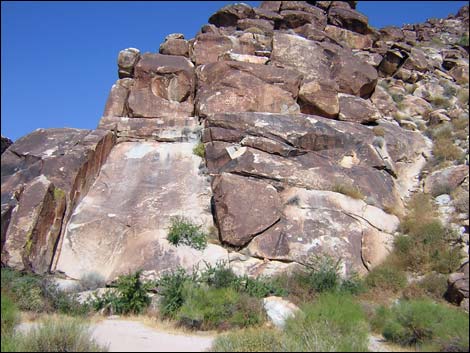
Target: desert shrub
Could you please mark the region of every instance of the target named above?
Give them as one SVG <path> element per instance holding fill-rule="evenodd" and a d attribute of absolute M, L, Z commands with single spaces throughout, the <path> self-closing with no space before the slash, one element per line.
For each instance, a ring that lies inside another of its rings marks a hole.
<path fill-rule="evenodd" d="M 418 347 L 424 344 L 429 348 L 440 351 L 455 351 L 468 352 L 469 346 L 469 340 L 468 336 L 469 324 L 468 317 L 465 313 L 444 304 L 435 303 L 429 300 L 401 301 L 390 309 L 383 309 L 379 315 L 382 321 L 382 334 L 388 340 L 403 345 L 417 345 Z"/>
<path fill-rule="evenodd" d="M 457 269 L 460 262 L 460 253 L 458 248 L 452 247 L 451 243 L 455 240 L 456 236 L 452 230 L 444 227 L 440 221 L 434 217 L 434 210 L 429 200 L 430 196 L 418 194 L 412 200 L 409 214 L 401 224 L 402 231 L 408 234 L 408 237 L 401 236 L 396 238 L 395 245 L 395 250 L 405 268 L 418 272 L 435 271 L 443 273 L 449 273 Z"/>
<path fill-rule="evenodd" d="M 2 293 L 1 298 L 1 328 L 2 342 L 4 336 L 10 334 L 13 330 L 14 327 L 18 321 L 18 310 L 12 299 L 7 296 L 7 295 Z"/>
<path fill-rule="evenodd" d="M 92 302 L 92 304 L 95 310 L 99 310 L 103 309 L 116 314 L 141 314 L 150 304 L 151 300 L 147 293 L 152 285 L 150 282 L 145 283 L 140 280 L 141 271 L 138 271 L 132 274 L 124 275 L 119 276 L 116 283 L 116 289 L 100 296 L 96 295 Z"/>
<path fill-rule="evenodd" d="M 383 127 L 379 126 L 375 126 L 373 129 L 374 135 L 377 136 L 384 137 L 385 135 L 385 129 Z"/>
<path fill-rule="evenodd" d="M 225 288 L 233 286 L 237 284 L 238 280 L 238 276 L 229 268 L 225 262 L 219 262 L 213 266 L 209 264 L 206 264 L 206 270 L 202 272 L 200 277 L 201 281 L 207 284 L 212 287 L 217 288 Z"/>
<path fill-rule="evenodd" d="M 307 279 L 311 287 L 317 292 L 322 292 L 335 290 L 339 286 L 340 282 L 340 277 L 338 273 L 340 262 L 340 260 L 335 260 L 329 256 L 314 256 L 309 259 L 307 266 L 309 273 Z"/>
<path fill-rule="evenodd" d="M 358 304 L 349 296 L 336 293 L 324 293 L 314 303 L 308 304 L 301 307 L 302 311 L 296 314 L 294 318 L 289 318 L 286 322 L 284 333 L 282 351 L 306 351 L 310 352 L 319 351 L 366 351 L 368 339 L 368 326 L 366 322 L 365 315 Z"/>
<path fill-rule="evenodd" d="M 464 156 L 464 151 L 458 147 L 453 144 L 452 140 L 448 139 L 439 139 L 434 141 L 433 150 L 433 155 L 435 159 L 439 162 L 446 161 L 450 161 L 461 160 Z"/>
<path fill-rule="evenodd" d="M 205 148 L 203 143 L 202 142 L 198 142 L 198 143 L 193 149 L 193 154 L 202 158 L 206 157 L 205 156 Z"/>
<path fill-rule="evenodd" d="M 468 117 L 460 117 L 460 118 L 452 120 L 452 123 L 454 130 L 466 130 L 466 127 L 467 129 L 469 125 L 469 121 Z"/>
<path fill-rule="evenodd" d="M 435 300 L 442 300 L 447 290 L 447 276 L 442 274 L 436 273 L 430 273 L 423 278 L 419 281 L 411 284 L 403 291 L 403 297 L 406 299 L 416 299 L 431 298 Z"/>
<path fill-rule="evenodd" d="M 102 352 L 107 351 L 107 348 L 101 346 L 93 339 L 90 331 L 84 322 L 73 318 L 61 317 L 55 319 L 51 318 L 43 321 L 39 326 L 33 328 L 26 334 L 18 335 L 15 339 L 15 343 L 17 351 L 34 352 Z"/>
<path fill-rule="evenodd" d="M 433 96 L 429 97 L 430 103 L 435 107 L 442 108 L 446 109 L 451 107 L 451 102 L 447 96 L 443 95 L 435 95 L 437 96 Z"/>
<path fill-rule="evenodd" d="M 400 93 L 395 93 L 391 94 L 391 96 L 394 102 L 398 104 L 399 103 L 401 103 L 404 99 L 404 95 Z"/>
<path fill-rule="evenodd" d="M 216 338 L 211 348 L 211 352 L 280 352 L 281 350 L 282 336 L 278 330 L 265 328 L 249 328 L 243 330 L 232 332 L 225 335 L 221 335 Z"/>
<path fill-rule="evenodd" d="M 356 186 L 344 183 L 339 183 L 337 182 L 332 186 L 331 191 L 343 194 L 353 198 L 363 200 L 365 197 L 361 190 Z"/>
<path fill-rule="evenodd" d="M 201 226 L 197 226 L 185 217 L 177 216 L 171 218 L 171 225 L 168 233 L 167 240 L 172 244 L 176 246 L 181 245 L 187 245 L 199 250 L 203 250 L 207 245 L 207 235 L 201 230 Z"/>
<path fill-rule="evenodd" d="M 184 299 L 183 290 L 186 282 L 191 281 L 191 276 L 187 274 L 184 269 L 180 268 L 172 272 L 165 274 L 158 280 L 157 285 L 159 293 L 162 297 L 159 307 L 163 317 L 175 318 L 178 311 L 184 303 Z"/>
<path fill-rule="evenodd" d="M 104 277 L 100 274 L 96 272 L 89 272 L 81 276 L 80 281 L 80 290 L 84 291 L 93 290 L 105 287 L 106 283 Z"/>
<path fill-rule="evenodd" d="M 192 328 L 207 330 L 214 329 L 234 327 L 245 327 L 260 324 L 263 320 L 263 311 L 260 299 L 251 298 L 245 294 L 241 294 L 231 288 L 211 288 L 204 285 L 200 286 L 192 283 L 186 282 L 183 291 L 184 302 L 177 314 L 176 317 L 180 324 Z"/>
<path fill-rule="evenodd" d="M 456 211 L 460 213 L 464 213 L 468 214 L 469 212 L 469 200 L 468 193 L 464 190 L 460 188 L 458 188 L 451 194 L 453 201 L 453 206 L 455 207 Z"/>
<path fill-rule="evenodd" d="M 20 310 L 39 312 L 51 312 L 56 311 L 62 313 L 66 313 L 70 315 L 83 315 L 88 313 L 90 309 L 88 305 L 79 303 L 74 294 L 69 294 L 59 290 L 57 285 L 53 283 L 49 280 L 33 274 L 23 273 L 9 269 L 3 268 L 1 273 L 2 277 L 2 290 L 10 296 Z"/>
<path fill-rule="evenodd" d="M 462 104 L 460 105 L 464 106 L 468 105 L 469 101 L 469 91 L 467 86 L 466 88 L 460 89 L 457 95 L 458 101 Z M 467 124 L 468 122 L 468 117 L 467 119 Z"/>
<path fill-rule="evenodd" d="M 404 288 L 407 282 L 405 273 L 401 270 L 387 263 L 385 263 L 376 267 L 369 272 L 365 279 L 365 283 L 368 288 L 373 288 L 395 292 L 397 292 Z"/>
<path fill-rule="evenodd" d="M 465 33 L 459 40 L 457 44 L 461 45 L 462 46 L 467 46 L 468 48 L 469 44 L 469 37 L 467 33 Z"/>

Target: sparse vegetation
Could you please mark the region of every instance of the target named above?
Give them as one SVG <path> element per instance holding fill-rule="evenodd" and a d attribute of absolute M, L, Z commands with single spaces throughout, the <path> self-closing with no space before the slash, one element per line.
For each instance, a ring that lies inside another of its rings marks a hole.
<path fill-rule="evenodd" d="M 359 352 L 367 350 L 368 326 L 360 306 L 349 296 L 337 293 L 324 293 L 315 302 L 302 306 L 301 311 L 293 317 L 287 320 L 285 328 L 281 331 L 264 328 L 245 330 L 218 337 L 213 344 L 212 351 L 238 351 L 306 352 L 335 351 L 344 351 Z"/>
<path fill-rule="evenodd" d="M 365 198 L 364 194 L 362 192 L 359 188 L 359 187 L 349 184 L 336 182 L 333 186 L 332 185 L 331 191 L 343 194 L 350 197 L 357 199 L 364 200 Z"/>
<path fill-rule="evenodd" d="M 193 154 L 202 158 L 206 157 L 205 156 L 205 147 L 203 143 L 202 142 L 198 142 L 196 146 L 193 149 Z"/>
<path fill-rule="evenodd" d="M 385 263 L 376 267 L 370 271 L 365 280 L 365 283 L 369 289 L 370 288 L 388 291 L 396 293 L 398 292 L 406 286 L 406 276 L 404 272 L 400 269 L 390 263 Z"/>
<path fill-rule="evenodd" d="M 171 217 L 171 225 L 168 233 L 167 240 L 172 244 L 176 246 L 181 245 L 187 245 L 192 247 L 198 250 L 202 250 L 206 248 L 207 244 L 207 235 L 201 230 L 202 226 L 195 225 L 188 219 L 181 216 Z"/>
<path fill-rule="evenodd" d="M 373 321 L 373 326 L 376 330 L 380 331 L 387 340 L 403 345 L 412 345 L 418 348 L 424 348 L 428 351 L 441 351 L 468 352 L 469 346 L 469 338 L 468 334 L 469 326 L 468 316 L 464 313 L 448 306 L 444 304 L 435 303 L 429 300 L 413 300 L 409 301 L 403 300 L 389 309 L 383 307 L 378 310 Z"/>
<path fill-rule="evenodd" d="M 458 44 L 462 46 L 467 46 L 468 48 L 469 44 L 469 37 L 467 33 L 463 35 L 459 40 L 457 44 Z"/>
<path fill-rule="evenodd" d="M 104 352 L 108 349 L 99 345 L 95 342 L 87 325 L 81 320 L 75 318 L 63 317 L 49 318 L 43 321 L 38 326 L 32 327 L 26 334 L 18 334 L 13 337 L 11 344 L 14 351 L 23 352 Z"/>
<path fill-rule="evenodd" d="M 403 297 L 406 299 L 418 299 L 431 298 L 438 301 L 443 299 L 448 286 L 447 285 L 447 276 L 445 275 L 433 272 L 433 273 L 428 274 L 422 279 L 409 285 L 403 292 Z"/>
<path fill-rule="evenodd" d="M 100 274 L 96 272 L 89 272 L 81 276 L 79 285 L 81 291 L 96 290 L 94 289 L 105 287 L 106 282 L 105 281 L 104 277 Z"/>

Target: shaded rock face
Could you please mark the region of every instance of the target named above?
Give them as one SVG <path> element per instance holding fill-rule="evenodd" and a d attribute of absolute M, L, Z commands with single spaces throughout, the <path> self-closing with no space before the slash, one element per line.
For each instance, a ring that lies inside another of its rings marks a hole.
<path fill-rule="evenodd" d="M 2 223 L 2 263 L 20 270 L 25 269 L 40 273 L 48 272 L 53 261 L 54 249 L 61 241 L 62 225 L 66 223 L 78 201 L 85 195 L 99 172 L 101 167 L 114 144 L 113 134 L 102 130 L 56 129 L 39 129 L 15 142 L 1 157 L 2 169 L 1 181 Z"/>
<path fill-rule="evenodd" d="M 1 144 L 0 149 L 1 153 L 0 154 L 4 154 L 2 153 L 13 143 L 9 138 L 5 137 L 2 134 L 1 139 Z"/>

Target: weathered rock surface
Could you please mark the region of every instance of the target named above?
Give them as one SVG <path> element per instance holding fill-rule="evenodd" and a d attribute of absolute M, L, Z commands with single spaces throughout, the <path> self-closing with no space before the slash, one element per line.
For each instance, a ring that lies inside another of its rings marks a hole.
<path fill-rule="evenodd" d="M 339 94 L 339 120 L 346 121 L 361 123 L 370 123 L 374 122 L 380 118 L 380 114 L 374 106 L 369 100 L 365 100 L 359 97 L 343 94 Z"/>
<path fill-rule="evenodd" d="M 134 73 L 134 68 L 140 57 L 140 51 L 135 48 L 130 48 L 120 51 L 118 58 L 119 76 L 120 79 L 123 78 L 133 77 Z"/>
<path fill-rule="evenodd" d="M 294 35 L 282 33 L 275 33 L 273 37 L 273 48 L 271 58 L 273 64 L 279 66 L 289 68 L 296 70 L 304 75 L 304 79 L 317 81 L 332 80 L 337 83 L 339 92 L 366 97 L 372 93 L 377 82 L 377 72 L 375 68 L 354 56 L 350 50 L 331 43 L 323 42 L 316 42 Z"/>
<path fill-rule="evenodd" d="M 210 64 L 199 67 L 197 71 L 198 83 L 196 110 L 199 116 L 205 117 L 210 114 L 221 112 L 236 112 L 253 111 L 285 113 L 299 113 L 299 107 L 296 101 L 301 78 L 299 74 L 291 70 L 276 68 L 271 66 L 229 61 L 224 61 Z"/>
<path fill-rule="evenodd" d="M 123 142 L 114 147 L 94 184 L 86 196 L 78 205 L 69 221 L 65 226 L 65 236 L 56 270 L 60 271 L 73 278 L 80 278 L 81 274 L 93 271 L 99 273 L 107 279 L 112 279 L 119 274 L 141 269 L 158 273 L 181 266 L 189 270 L 200 261 L 204 260 L 211 264 L 227 258 L 227 251 L 219 246 L 211 244 L 203 251 L 197 250 L 185 245 L 176 247 L 166 240 L 171 216 L 184 216 L 201 225 L 206 231 L 212 223 L 212 216 L 210 212 L 210 191 L 209 184 L 199 172 L 200 158 L 191 153 L 195 143 Z"/>
<path fill-rule="evenodd" d="M 445 295 L 447 300 L 454 303 L 458 305 L 463 304 L 466 299 L 468 307 L 469 291 L 469 264 L 467 260 L 467 263 L 461 267 L 461 269 L 457 272 L 450 274 L 448 278 L 448 287 L 447 291 Z"/>
<path fill-rule="evenodd" d="M 102 130 L 65 129 L 40 129 L 16 141 L 2 156 L 2 263 L 20 270 L 25 269 L 40 273 L 47 272 L 50 268 L 55 247 L 60 240 L 63 225 L 69 218 L 75 205 L 86 193 L 98 174 L 114 143 L 112 134 Z"/>
<path fill-rule="evenodd" d="M 430 175 L 426 177 L 424 184 L 424 192 L 429 193 L 435 193 L 439 189 L 444 190 L 448 193 L 452 191 L 465 181 L 469 174 L 469 169 L 468 165 L 459 165 L 457 166 L 453 166 L 440 170 L 434 172 Z"/>

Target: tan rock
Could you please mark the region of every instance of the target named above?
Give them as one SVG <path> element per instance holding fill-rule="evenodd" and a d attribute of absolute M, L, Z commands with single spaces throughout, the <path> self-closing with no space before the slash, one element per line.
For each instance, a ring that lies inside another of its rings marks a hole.
<path fill-rule="evenodd" d="M 337 91 L 337 85 L 334 81 L 328 80 L 322 81 L 311 81 L 303 83 L 300 88 L 299 95 L 299 101 L 302 113 L 319 115 L 331 118 L 336 118 L 339 112 L 339 103 Z"/>

